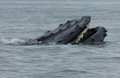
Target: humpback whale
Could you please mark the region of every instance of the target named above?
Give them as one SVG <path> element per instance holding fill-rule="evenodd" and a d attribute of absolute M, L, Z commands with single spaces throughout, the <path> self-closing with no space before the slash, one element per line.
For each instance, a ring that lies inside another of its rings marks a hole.
<path fill-rule="evenodd" d="M 47 31 L 41 36 L 31 41 L 33 42 L 37 42 L 41 44 L 55 43 L 58 44 L 69 44 L 67 43 L 74 44 L 94 44 L 103 42 L 105 37 L 107 36 L 107 30 L 103 27 L 97 26 L 99 27 L 93 28 L 89 28 L 90 23 L 91 19 L 91 16 L 82 16 L 82 18 L 81 19 L 77 19 L 69 20 L 65 23 L 64 24 L 60 24 L 57 28 L 51 31 Z"/>

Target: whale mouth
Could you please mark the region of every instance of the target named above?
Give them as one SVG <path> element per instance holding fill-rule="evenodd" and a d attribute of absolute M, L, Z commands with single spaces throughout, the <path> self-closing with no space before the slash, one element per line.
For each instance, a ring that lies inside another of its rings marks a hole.
<path fill-rule="evenodd" d="M 76 44 L 80 44 L 78 43 L 85 44 L 92 44 L 98 42 L 103 42 L 104 39 L 107 35 L 107 30 L 103 27 L 89 28 L 89 25 L 91 20 L 91 16 L 82 16 L 82 18 L 81 19 L 77 19 L 69 20 L 65 23 L 63 24 L 61 24 L 55 29 L 54 30 L 45 32 L 43 35 L 33 40 L 34 41 L 40 42 L 40 44 L 47 44 L 51 43 L 64 44 L 69 44 L 67 43 Z"/>
<path fill-rule="evenodd" d="M 85 32 L 86 34 L 90 24 L 88 24 L 84 30 L 80 33 L 78 35 L 73 41 L 74 44 L 78 44 L 81 40 L 82 39 L 84 38 Z"/>

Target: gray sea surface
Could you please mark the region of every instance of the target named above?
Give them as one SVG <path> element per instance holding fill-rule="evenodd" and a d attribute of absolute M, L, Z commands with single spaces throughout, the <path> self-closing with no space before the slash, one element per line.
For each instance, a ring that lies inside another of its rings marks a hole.
<path fill-rule="evenodd" d="M 42 2 L 22 1 L 1 1 L 0 4 L 0 78 L 120 78 L 120 3 L 66 3 L 53 3 L 45 2 L 47 3 Z M 53 44 L 49 45 L 20 45 L 20 43 L 25 42 L 26 39 L 33 39 L 38 37 L 42 35 L 45 31 L 54 29 L 55 28 L 60 24 L 72 19 L 81 18 L 81 16 L 86 16 L 84 15 L 89 15 L 93 18 L 92 19 L 90 26 L 91 27 L 101 26 L 105 27 L 108 31 L 108 35 L 105 39 L 106 44 L 96 45 L 57 45 Z"/>

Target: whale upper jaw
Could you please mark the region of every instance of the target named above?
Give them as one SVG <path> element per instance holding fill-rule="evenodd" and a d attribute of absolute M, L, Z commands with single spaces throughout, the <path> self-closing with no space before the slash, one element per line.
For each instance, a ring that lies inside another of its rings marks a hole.
<path fill-rule="evenodd" d="M 39 43 L 40 40 L 42 44 L 48 43 L 52 43 L 65 44 L 70 43 L 74 44 L 78 44 L 83 37 L 84 35 L 87 31 L 89 24 L 91 20 L 91 17 L 89 16 L 84 16 L 80 19 L 78 19 L 70 20 L 63 24 L 60 24 L 57 28 L 52 31 L 50 31 L 44 32 L 46 33 L 42 36 L 36 39 Z"/>

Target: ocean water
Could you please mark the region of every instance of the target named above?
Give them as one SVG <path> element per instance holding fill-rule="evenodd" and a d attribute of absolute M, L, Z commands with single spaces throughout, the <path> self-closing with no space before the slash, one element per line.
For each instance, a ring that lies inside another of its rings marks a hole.
<path fill-rule="evenodd" d="M 10 2 L 6 1 L 2 1 L 1 3 L 0 1 L 0 78 L 120 78 L 120 3 L 52 3 L 30 2 L 14 1 Z M 102 26 L 106 28 L 108 31 L 107 33 L 108 35 L 105 39 L 106 44 L 96 45 L 57 45 L 53 44 L 49 45 L 20 45 L 20 43 L 24 42 L 28 39 L 33 39 L 38 37 L 42 35 L 45 31 L 54 29 L 55 28 L 61 23 L 63 23 L 69 20 L 77 18 L 81 18 L 81 16 L 86 16 L 84 15 L 88 15 L 92 17 L 92 21 L 91 22 L 90 27 Z"/>

